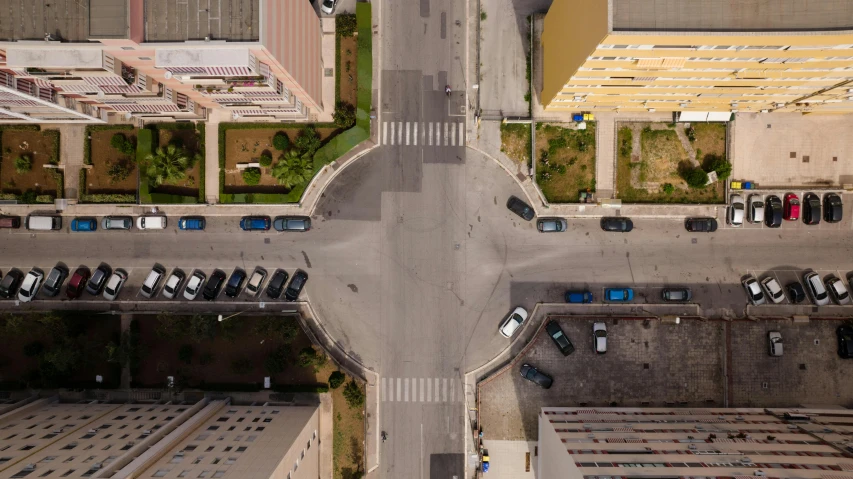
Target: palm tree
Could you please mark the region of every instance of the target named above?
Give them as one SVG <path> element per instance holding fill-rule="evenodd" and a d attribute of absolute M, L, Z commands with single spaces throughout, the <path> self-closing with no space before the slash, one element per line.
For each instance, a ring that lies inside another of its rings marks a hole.
<path fill-rule="evenodd" d="M 278 182 L 288 188 L 292 188 L 308 182 L 313 176 L 313 159 L 300 156 L 298 151 L 294 150 L 290 150 L 286 154 L 281 156 L 272 169 L 272 176 L 276 178 Z"/>
<path fill-rule="evenodd" d="M 146 174 L 152 187 L 156 187 L 167 181 L 173 182 L 181 180 L 186 177 L 186 170 L 189 169 L 197 158 L 191 157 L 185 150 L 174 145 L 170 144 L 164 148 L 158 148 L 154 154 L 150 154 L 144 159 L 147 164 Z"/>

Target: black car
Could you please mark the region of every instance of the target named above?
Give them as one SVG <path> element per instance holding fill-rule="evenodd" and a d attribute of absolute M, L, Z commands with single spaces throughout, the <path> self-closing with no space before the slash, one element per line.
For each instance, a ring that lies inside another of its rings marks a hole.
<path fill-rule="evenodd" d="M 789 297 L 793 303 L 801 303 L 806 299 L 806 295 L 803 286 L 798 282 L 794 282 L 786 285 L 786 290 Z"/>
<path fill-rule="evenodd" d="M 666 288 L 662 290 L 661 295 L 662 299 L 667 302 L 686 302 L 692 300 L 692 291 L 688 288 Z"/>
<path fill-rule="evenodd" d="M 87 282 L 85 290 L 91 295 L 96 296 L 100 294 L 107 280 L 112 275 L 112 270 L 110 266 L 104 263 L 101 263 L 92 274 L 88 282 Z"/>
<path fill-rule="evenodd" d="M 853 357 L 853 327 L 847 325 L 843 325 L 836 328 L 836 333 L 838 340 L 838 354 L 841 358 L 848 359 Z"/>
<path fill-rule="evenodd" d="M 203 290 L 202 294 L 204 299 L 210 301 L 215 300 L 219 293 L 226 279 L 226 273 L 217 269 L 211 275 Z"/>
<path fill-rule="evenodd" d="M 560 351 L 565 357 L 573 353 L 575 349 L 573 345 L 557 323 L 553 321 L 549 321 L 546 326 L 546 330 Z"/>
<path fill-rule="evenodd" d="M 841 198 L 836 193 L 830 193 L 824 196 L 823 214 L 825 221 L 831 223 L 841 222 L 843 216 L 843 207 Z"/>
<path fill-rule="evenodd" d="M 52 268 L 45 279 L 42 289 L 45 295 L 52 297 L 56 296 L 60 292 L 62 284 L 69 274 L 68 268 L 61 264 L 57 264 L 54 268 Z"/>
<path fill-rule="evenodd" d="M 781 226 L 783 213 L 783 204 L 780 198 L 775 195 L 771 195 L 766 198 L 765 217 L 765 226 L 772 228 L 777 228 Z"/>
<path fill-rule="evenodd" d="M 245 271 L 240 268 L 236 268 L 232 273 L 225 287 L 225 294 L 229 297 L 234 297 L 238 296 L 242 288 L 244 282 L 247 276 Z"/>
<path fill-rule="evenodd" d="M 301 270 L 297 270 L 294 274 L 292 279 L 285 291 L 284 296 L 286 301 L 296 301 L 308 278 L 308 274 Z"/>
<path fill-rule="evenodd" d="M 802 219 L 805 224 L 810 225 L 814 225 L 819 224 L 821 217 L 821 203 L 819 197 L 813 193 L 807 193 L 803 196 L 802 205 Z"/>
<path fill-rule="evenodd" d="M 526 203 L 515 196 L 511 196 L 507 203 L 507 208 L 511 211 L 515 213 L 522 218 L 527 221 L 531 221 L 535 216 L 535 212 L 531 206 Z"/>
<path fill-rule="evenodd" d="M 633 228 L 633 223 L 630 218 L 616 217 L 603 217 L 600 223 L 601 227 L 604 231 L 617 232 L 630 232 Z"/>
<path fill-rule="evenodd" d="M 16 269 L 14 269 L 7 272 L 6 276 L 0 282 L 0 297 L 5 298 L 11 298 L 14 296 L 22 281 L 24 276 L 22 272 Z"/>
<path fill-rule="evenodd" d="M 272 299 L 278 299 L 283 291 L 288 278 L 288 273 L 281 269 L 277 269 L 269 281 L 266 291 L 267 296 Z"/>
<path fill-rule="evenodd" d="M 528 364 L 524 364 L 520 369 L 520 373 L 523 378 L 533 382 L 545 389 L 549 389 L 552 384 L 552 378 L 540 372 L 535 368 Z"/>
<path fill-rule="evenodd" d="M 708 217 L 706 218 L 699 217 L 701 218 L 687 218 L 685 222 L 685 227 L 688 232 L 705 232 L 709 233 L 717 231 L 718 226 L 717 219 Z"/>

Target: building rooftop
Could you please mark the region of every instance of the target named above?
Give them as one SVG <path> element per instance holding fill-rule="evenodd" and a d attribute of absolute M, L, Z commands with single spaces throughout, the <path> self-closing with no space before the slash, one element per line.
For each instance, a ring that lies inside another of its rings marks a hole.
<path fill-rule="evenodd" d="M 50 34 L 52 40 L 67 42 L 85 42 L 91 39 L 106 38 L 128 38 L 127 16 L 128 0 L 0 0 L 0 41 L 45 40 L 46 34 Z"/>
<path fill-rule="evenodd" d="M 145 42 L 181 42 L 189 40 L 204 40 L 206 36 L 213 40 L 242 41 L 257 41 L 259 37 L 259 0 L 224 0 L 207 2 L 199 0 L 145 0 Z"/>
<path fill-rule="evenodd" d="M 723 32 L 780 32 L 853 30 L 853 0 L 613 0 L 612 27 L 613 31 L 684 31 Z"/>

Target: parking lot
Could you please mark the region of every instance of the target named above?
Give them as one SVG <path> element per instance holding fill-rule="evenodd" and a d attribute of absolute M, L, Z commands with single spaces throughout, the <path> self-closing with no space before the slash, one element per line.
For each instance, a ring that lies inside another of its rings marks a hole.
<path fill-rule="evenodd" d="M 853 386 L 847 379 L 848 364 L 836 355 L 835 329 L 842 321 L 818 320 L 796 325 L 789 321 L 684 321 L 677 325 L 655 321 L 607 319 L 608 341 L 606 354 L 595 355 L 592 342 L 592 319 L 556 318 L 577 350 L 564 358 L 544 330 L 533 340 L 531 346 L 507 367 L 479 384 L 480 422 L 487 439 L 514 440 L 535 438 L 538 411 L 543 406 L 628 406 L 737 407 L 792 406 L 800 404 L 849 405 Z M 548 391 L 522 378 L 517 371 L 526 362 L 553 377 L 553 385 Z M 769 357 L 767 331 L 781 331 L 784 343 L 783 357 Z"/>
<path fill-rule="evenodd" d="M 853 271 L 840 270 L 836 269 L 814 269 L 808 268 L 802 269 L 786 267 L 782 267 L 768 271 L 756 270 L 748 270 L 748 274 L 756 278 L 759 282 L 768 277 L 774 277 L 786 293 L 785 296 L 778 305 L 793 305 L 787 292 L 786 286 L 792 283 L 799 283 L 803 288 L 806 293 L 806 299 L 799 305 L 813 307 L 815 313 L 825 310 L 827 308 L 851 308 L 851 303 L 840 307 L 835 301 L 833 296 L 830 294 L 830 304 L 819 308 L 813 305 L 813 300 L 808 289 L 803 281 L 803 276 L 809 272 L 816 272 L 826 285 L 827 281 L 834 277 L 841 279 L 849 294 L 850 288 L 850 278 L 853 277 Z M 769 300 L 761 307 L 765 310 L 774 305 Z"/>
<path fill-rule="evenodd" d="M 823 201 L 824 195 L 828 193 L 835 193 L 841 196 L 843 202 L 847 207 L 848 216 L 852 198 L 841 191 L 835 190 L 805 190 L 801 189 L 781 190 L 751 189 L 753 190 L 732 190 L 728 200 L 730 205 L 731 195 L 737 194 L 743 198 L 745 206 L 745 215 L 743 225 L 738 227 L 732 226 L 726 221 L 718 221 L 720 228 L 739 230 L 747 229 L 751 230 L 766 229 L 771 231 L 786 230 L 805 230 L 813 233 L 829 231 L 843 231 L 851 229 L 851 224 L 846 217 L 841 221 L 836 223 L 828 223 L 822 219 L 818 225 L 806 225 L 803 220 L 803 206 L 801 206 L 799 219 L 795 221 L 783 220 L 780 228 L 771 228 L 767 227 L 762 216 L 757 222 L 750 222 L 750 201 L 760 201 L 764 203 L 766 208 L 766 199 L 773 194 L 783 201 L 786 193 L 794 193 L 802 205 L 804 196 L 810 192 L 815 194 Z"/>

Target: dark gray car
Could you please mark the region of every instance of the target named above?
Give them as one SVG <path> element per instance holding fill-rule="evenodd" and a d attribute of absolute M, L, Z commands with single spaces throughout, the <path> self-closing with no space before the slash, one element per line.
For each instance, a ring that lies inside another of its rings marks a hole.
<path fill-rule="evenodd" d="M 100 294 L 106 281 L 112 274 L 112 270 L 110 266 L 102 262 L 95 270 L 86 285 L 86 290 L 90 295 L 96 296 Z"/>
<path fill-rule="evenodd" d="M 630 218 L 616 217 L 603 217 L 600 222 L 601 227 L 604 231 L 613 232 L 630 232 L 633 228 L 633 223 Z"/>
<path fill-rule="evenodd" d="M 541 218 L 537 220 L 537 227 L 538 231 L 543 233 L 556 232 L 565 232 L 567 229 L 567 220 L 560 218 Z"/>
<path fill-rule="evenodd" d="M 277 231 L 288 231 L 305 232 L 311 230 L 311 219 L 306 216 L 279 216 L 274 219 L 273 226 Z"/>
<path fill-rule="evenodd" d="M 535 383 L 545 389 L 549 389 L 552 384 L 552 378 L 540 372 L 535 368 L 529 364 L 525 364 L 520 368 L 520 373 L 523 378 Z"/>
<path fill-rule="evenodd" d="M 511 196 L 507 203 L 507 208 L 519 216 L 527 221 L 531 221 L 535 217 L 535 212 L 531 206 L 526 203 L 515 196 Z"/>
<path fill-rule="evenodd" d="M 686 288 L 666 288 L 662 290 L 662 300 L 669 302 L 686 302 L 692 300 L 692 294 L 690 289 Z"/>
<path fill-rule="evenodd" d="M 64 280 L 67 278 L 69 271 L 64 265 L 58 264 L 53 268 L 51 269 L 46 278 L 42 287 L 42 290 L 45 295 L 51 297 L 55 296 L 59 293 Z"/>
<path fill-rule="evenodd" d="M 129 216 L 108 216 L 103 218 L 102 223 L 102 229 L 107 230 L 128 230 L 132 229 L 133 223 L 133 219 Z"/>

